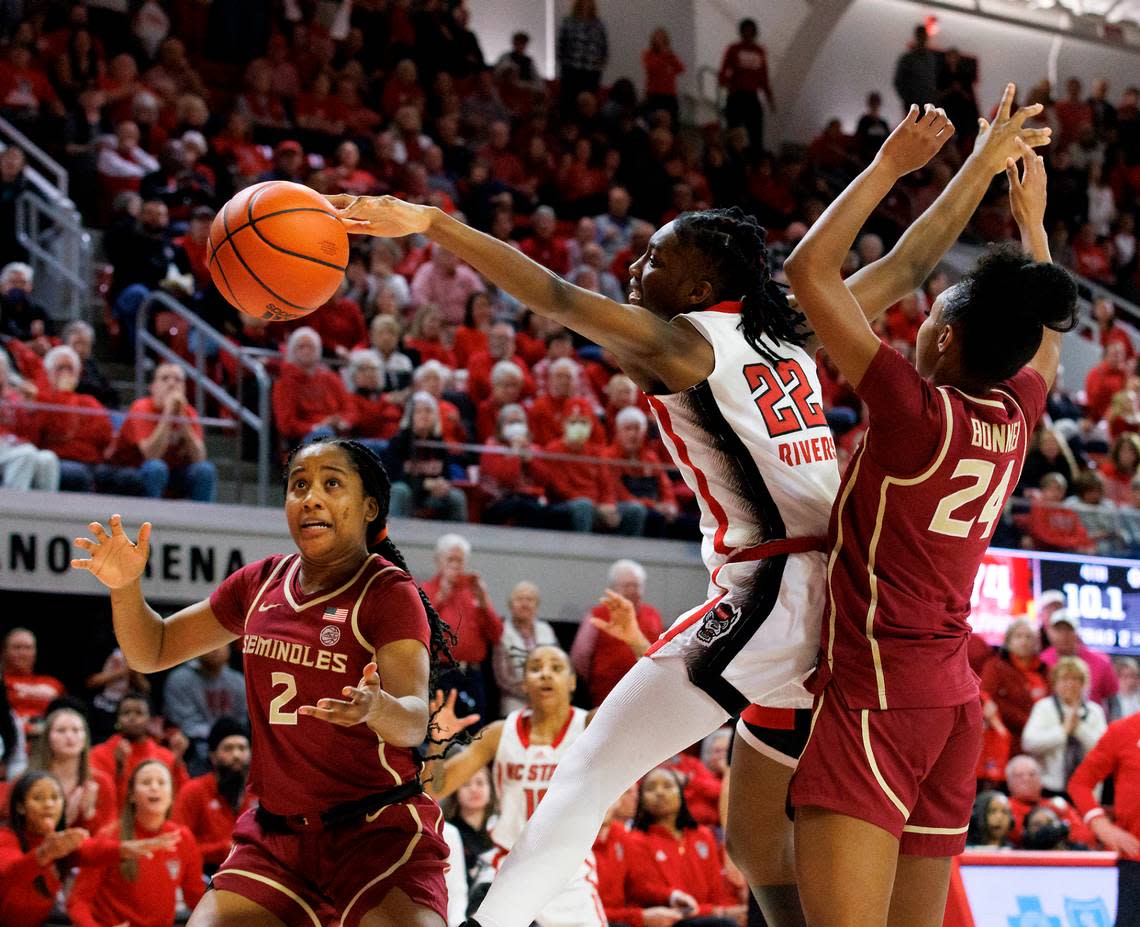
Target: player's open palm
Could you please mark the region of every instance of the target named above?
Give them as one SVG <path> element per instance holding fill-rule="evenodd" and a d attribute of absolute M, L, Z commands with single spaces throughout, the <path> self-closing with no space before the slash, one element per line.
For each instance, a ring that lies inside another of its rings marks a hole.
<path fill-rule="evenodd" d="M 90 523 L 89 528 L 94 536 L 93 540 L 85 537 L 76 539 L 74 544 L 92 555 L 87 559 L 77 558 L 71 561 L 72 568 L 87 570 L 110 589 L 118 589 L 129 585 L 139 579 L 144 572 L 149 554 L 150 522 L 144 522 L 140 527 L 137 542 L 131 540 L 123 529 L 121 515 L 115 514 L 110 517 L 110 535 L 98 521 Z"/>
<path fill-rule="evenodd" d="M 1010 158 L 1018 159 L 1021 155 L 1020 142 L 1031 148 L 1049 145 L 1051 138 L 1051 128 L 1025 126 L 1027 120 L 1040 114 L 1043 110 L 1041 103 L 1022 107 L 1013 114 L 1012 107 L 1016 90 L 1014 83 L 1008 83 L 1005 89 L 992 124 L 983 118 L 979 118 L 979 132 L 975 144 L 975 153 L 987 158 L 995 174 L 1002 171 Z"/>
<path fill-rule="evenodd" d="M 917 105 L 912 104 L 908 113 L 883 144 L 879 157 L 891 166 L 900 177 L 924 166 L 938 152 L 954 133 L 954 126 L 942 109 L 927 103 L 921 114 Z"/>
<path fill-rule="evenodd" d="M 430 210 L 426 207 L 408 203 L 391 196 L 356 196 L 340 194 L 327 197 L 348 232 L 383 237 L 400 237 L 425 231 L 430 223 Z"/>
<path fill-rule="evenodd" d="M 478 722 L 480 715 L 472 713 L 461 718 L 456 716 L 455 707 L 458 693 L 456 689 L 451 689 L 445 699 L 443 691 L 438 689 L 429 704 L 429 714 L 431 718 L 428 735 L 438 742 L 450 740 L 463 730 Z"/>
<path fill-rule="evenodd" d="M 340 726 L 349 726 L 368 721 L 371 715 L 384 711 L 386 696 L 381 686 L 377 663 L 371 662 L 365 666 L 360 680 L 357 686 L 345 686 L 341 692 L 345 699 L 324 698 L 319 700 L 315 706 L 309 705 L 303 706 L 298 709 L 299 714 L 327 721 Z"/>

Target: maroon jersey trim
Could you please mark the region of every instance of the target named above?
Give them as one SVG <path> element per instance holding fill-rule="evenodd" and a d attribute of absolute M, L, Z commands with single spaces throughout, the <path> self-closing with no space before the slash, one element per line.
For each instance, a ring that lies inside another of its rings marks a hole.
<path fill-rule="evenodd" d="M 379 559 L 378 555 L 372 554 L 367 557 L 355 574 L 338 588 L 301 604 L 297 603 L 292 592 L 292 585 L 300 565 L 301 559 L 299 555 L 295 555 L 295 560 L 284 579 L 283 587 L 286 600 L 295 613 L 299 612 L 323 603 L 343 593 L 356 583 L 367 567 L 375 560 Z"/>
<path fill-rule="evenodd" d="M 250 618 L 265 592 L 273 580 L 285 565 L 292 558 L 289 556 L 284 556 L 277 564 L 263 583 L 251 601 L 243 621 L 243 629 L 247 625 Z"/>
<path fill-rule="evenodd" d="M 404 801 L 398 806 L 407 810 L 411 816 L 416 826 L 416 830 L 410 839 L 401 857 L 387 869 L 362 886 L 345 907 L 340 917 L 342 923 L 348 923 L 350 911 L 361 897 L 373 886 L 389 878 L 410 859 L 423 835 L 424 826 L 416 806 Z"/>

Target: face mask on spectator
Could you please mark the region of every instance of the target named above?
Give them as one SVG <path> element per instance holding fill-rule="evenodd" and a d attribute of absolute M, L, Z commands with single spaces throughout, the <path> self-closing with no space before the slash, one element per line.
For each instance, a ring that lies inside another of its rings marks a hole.
<path fill-rule="evenodd" d="M 14 287 L 5 291 L 5 298 L 11 302 L 21 302 L 25 300 L 27 296 L 26 290 L 18 287 Z"/>
<path fill-rule="evenodd" d="M 577 421 L 566 422 L 564 429 L 564 436 L 567 443 L 573 444 L 577 444 L 585 442 L 589 436 L 591 431 L 591 427 L 589 423 Z"/>
<path fill-rule="evenodd" d="M 526 423 L 522 422 L 512 422 L 503 426 L 503 436 L 506 441 L 511 442 L 524 439 L 528 436 L 528 427 Z"/>

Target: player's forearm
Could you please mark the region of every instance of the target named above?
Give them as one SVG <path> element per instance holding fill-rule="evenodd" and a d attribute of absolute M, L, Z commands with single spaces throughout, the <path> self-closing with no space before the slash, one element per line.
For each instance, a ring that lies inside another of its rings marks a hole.
<path fill-rule="evenodd" d="M 1020 229 L 1022 249 L 1036 261 L 1052 263 L 1048 238 L 1043 223 L 1031 223 L 1028 228 Z"/>
<path fill-rule="evenodd" d="M 426 232 L 428 237 L 460 258 L 483 276 L 533 310 L 541 315 L 561 321 L 572 316 L 574 287 L 512 246 L 462 223 L 438 209 L 433 209 L 431 223 Z"/>
<path fill-rule="evenodd" d="M 384 709 L 368 722 L 368 726 L 381 740 L 394 746 L 412 748 L 421 745 L 426 737 L 429 714 L 428 705 L 424 699 L 418 696 L 406 696 L 397 698 L 386 694 Z"/>
<path fill-rule="evenodd" d="M 161 667 L 160 660 L 165 629 L 162 617 L 147 604 L 142 593 L 140 582 L 136 581 L 126 586 L 110 591 L 114 633 L 129 667 L 134 670 L 145 673 L 157 672 Z"/>

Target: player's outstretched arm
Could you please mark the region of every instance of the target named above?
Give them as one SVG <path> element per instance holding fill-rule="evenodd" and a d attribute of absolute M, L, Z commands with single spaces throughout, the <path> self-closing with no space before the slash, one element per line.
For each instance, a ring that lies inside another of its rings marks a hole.
<path fill-rule="evenodd" d="M 88 525 L 95 539 L 77 538 L 74 544 L 90 554 L 89 558 L 76 558 L 71 561 L 72 568 L 87 570 L 110 590 L 115 635 L 130 668 L 143 673 L 153 673 L 169 668 L 233 641 L 237 637 L 218 622 L 207 599 L 190 606 L 165 620 L 146 603 L 140 583 L 149 554 L 150 522 L 142 523 L 136 544 L 125 534 L 119 514 L 110 517 L 110 535 L 98 521 Z"/>
<path fill-rule="evenodd" d="M 987 191 L 994 175 L 1002 171 L 1008 158 L 1020 156 L 1019 141 L 1035 148 L 1049 143 L 1051 130 L 1025 127 L 1025 120 L 1039 113 L 1043 107 L 1039 104 L 1023 107 L 1015 116 L 1010 113 L 1016 88 L 1012 83 L 1006 85 L 993 125 L 979 118 L 980 131 L 972 154 L 935 201 L 906 231 L 888 254 L 852 275 L 846 282 L 869 321 L 877 318 L 892 305 L 921 286 L 945 253 L 958 238 Z"/>
<path fill-rule="evenodd" d="M 621 304 L 567 282 L 506 243 L 470 227 L 434 207 L 410 204 L 390 196 L 364 196 L 334 195 L 328 197 L 350 233 L 392 237 L 421 233 L 451 252 L 532 310 L 556 321 L 622 357 L 652 360 L 644 366 L 657 371 L 679 353 L 679 340 L 691 336 L 688 328 L 671 326 L 643 307 Z"/>
<path fill-rule="evenodd" d="M 881 344 L 841 275 L 842 263 L 863 224 L 899 178 L 925 165 L 954 132 L 944 112 L 928 105 L 921 115 L 915 104 L 881 148 L 874 161 L 843 192 L 812 227 L 785 263 L 785 270 L 799 306 L 827 352 L 850 383 L 856 389 Z"/>

